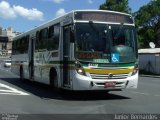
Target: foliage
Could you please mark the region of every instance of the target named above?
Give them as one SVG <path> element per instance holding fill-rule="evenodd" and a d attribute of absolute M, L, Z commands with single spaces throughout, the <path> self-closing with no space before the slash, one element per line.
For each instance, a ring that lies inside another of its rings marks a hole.
<path fill-rule="evenodd" d="M 143 6 L 139 9 L 140 10 L 134 13 L 136 26 L 138 29 L 138 37 L 141 49 L 142 48 L 148 48 L 149 46 L 149 42 L 153 42 L 157 45 L 155 46 L 158 47 L 160 46 L 160 34 L 159 36 L 160 32 L 160 0 L 153 0 L 145 6 Z"/>
<path fill-rule="evenodd" d="M 104 10 L 109 10 L 122 12 L 129 13 L 131 12 L 131 10 L 128 5 L 128 0 L 106 0 L 106 2 L 100 5 L 99 9 Z"/>
<path fill-rule="evenodd" d="M 137 12 L 133 13 L 132 13 L 135 18 L 135 22 L 137 30 L 139 43 L 139 47 L 142 48 L 148 48 L 149 46 L 149 42 L 154 42 L 156 45 L 156 47 L 160 47 L 160 0 L 152 0 L 146 5 L 141 7 Z M 100 5 L 99 9 L 106 10 L 118 11 L 120 12 L 131 13 L 131 9 L 129 8 L 128 3 L 129 0 L 106 0 L 106 2 Z"/>

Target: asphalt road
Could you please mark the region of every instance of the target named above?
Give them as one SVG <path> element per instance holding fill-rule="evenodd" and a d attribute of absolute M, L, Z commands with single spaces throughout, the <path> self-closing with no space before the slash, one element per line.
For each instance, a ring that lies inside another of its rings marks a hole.
<path fill-rule="evenodd" d="M 133 114 L 138 114 L 147 113 L 151 114 L 160 113 L 160 78 L 148 77 L 140 77 L 139 82 L 138 89 L 118 91 L 113 91 L 108 93 L 104 92 L 79 92 L 81 93 L 66 92 L 60 93 L 52 91 L 49 86 L 37 83 L 27 81 L 25 82 L 21 82 L 16 75 L 12 74 L 8 69 L 0 69 L 0 113 L 24 114 L 81 114 L 128 114 L 126 113 Z"/>

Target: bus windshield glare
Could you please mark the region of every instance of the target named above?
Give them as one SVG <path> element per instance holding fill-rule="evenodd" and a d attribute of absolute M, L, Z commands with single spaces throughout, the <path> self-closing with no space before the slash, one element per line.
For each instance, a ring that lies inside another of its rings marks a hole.
<path fill-rule="evenodd" d="M 76 36 L 75 40 L 76 48 L 75 46 L 76 55 L 75 53 L 76 59 L 77 59 L 89 62 L 100 63 L 124 63 L 135 62 L 136 60 L 136 42 L 135 31 L 133 26 L 117 25 L 111 25 L 99 23 L 76 23 Z"/>

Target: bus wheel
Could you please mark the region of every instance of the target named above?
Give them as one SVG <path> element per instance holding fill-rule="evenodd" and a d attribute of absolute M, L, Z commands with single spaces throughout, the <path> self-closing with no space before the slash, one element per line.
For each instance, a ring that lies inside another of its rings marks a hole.
<path fill-rule="evenodd" d="M 24 77 L 22 65 L 20 68 L 20 80 L 23 81 L 24 81 Z"/>
<path fill-rule="evenodd" d="M 50 84 L 51 88 L 55 90 L 56 89 L 58 88 L 58 79 L 57 74 L 55 70 L 51 70 L 50 75 Z"/>

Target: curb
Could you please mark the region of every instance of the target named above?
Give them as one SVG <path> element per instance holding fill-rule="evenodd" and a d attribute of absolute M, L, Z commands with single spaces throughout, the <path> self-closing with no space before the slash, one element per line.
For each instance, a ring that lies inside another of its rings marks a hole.
<path fill-rule="evenodd" d="M 138 76 L 143 77 L 151 77 L 156 78 L 160 78 L 160 76 L 158 75 L 147 75 L 141 74 Z"/>

